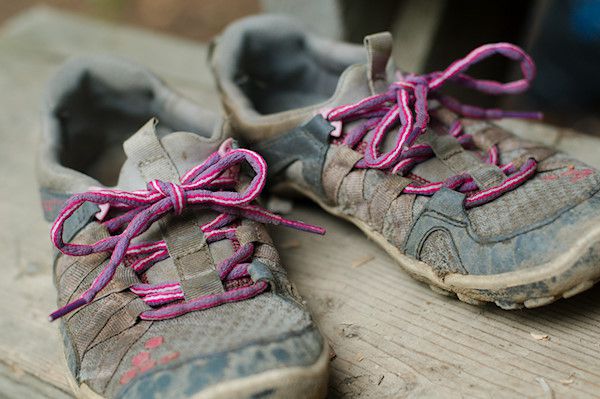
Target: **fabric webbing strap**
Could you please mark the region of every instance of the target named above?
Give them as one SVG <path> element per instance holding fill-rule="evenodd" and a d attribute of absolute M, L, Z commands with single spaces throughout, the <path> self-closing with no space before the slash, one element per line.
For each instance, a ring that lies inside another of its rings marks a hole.
<path fill-rule="evenodd" d="M 483 190 L 493 187 L 501 183 L 506 177 L 500 168 L 495 165 L 488 164 L 483 162 L 472 154 L 465 150 L 455 137 L 447 134 L 438 135 L 432 128 L 424 134 L 423 141 L 430 144 L 437 158 L 442 162 L 456 174 L 469 173 L 477 183 L 480 189 Z"/>
<path fill-rule="evenodd" d="M 171 216 L 160 221 L 161 230 L 171 258 L 176 266 L 184 296 L 186 300 L 194 299 L 200 296 L 220 293 L 224 292 L 224 288 L 217 272 L 206 240 L 200 229 L 200 221 L 191 211 L 187 211 L 176 217 Z M 134 161 L 141 175 L 146 182 L 156 179 L 167 182 L 178 183 L 180 177 L 175 166 L 156 135 L 155 128 L 157 121 L 152 119 L 124 143 L 124 148 L 128 158 Z"/>

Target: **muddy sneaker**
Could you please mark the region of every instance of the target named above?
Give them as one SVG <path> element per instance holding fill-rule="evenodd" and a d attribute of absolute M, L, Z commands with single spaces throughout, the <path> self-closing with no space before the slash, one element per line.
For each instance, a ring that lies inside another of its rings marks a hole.
<path fill-rule="evenodd" d="M 43 205 L 48 220 L 56 219 L 51 230 L 52 241 L 59 250 L 53 263 L 59 308 L 49 318 L 60 319 L 66 354 L 76 394 L 83 397 L 303 398 L 325 396 L 327 377 L 328 351 L 318 330 L 288 280 L 263 223 L 275 223 L 322 234 L 321 229 L 298 222 L 288 221 L 263 209 L 254 203 L 266 180 L 266 162 L 253 151 L 237 148 L 230 139 L 223 141 L 220 121 L 171 91 L 149 73 L 124 61 L 104 58 L 77 59 L 66 64 L 51 83 L 44 109 L 43 137 L 38 171 Z"/>
<path fill-rule="evenodd" d="M 441 90 L 450 82 L 490 94 L 517 93 L 527 89 L 536 72 L 531 58 L 515 45 L 503 43 L 482 46 L 442 71 L 419 75 L 397 72 L 389 61 L 392 45 L 390 33 L 367 36 L 364 47 L 326 41 L 310 35 L 289 18 L 264 16 L 245 19 L 229 27 L 216 42 L 210 62 L 235 133 L 267 160 L 272 190 L 292 191 L 309 197 L 329 212 L 352 222 L 378 243 L 413 276 L 428 283 L 435 291 L 456 293 L 462 301 L 477 304 L 490 301 L 506 309 L 541 306 L 590 288 L 600 277 L 600 176 L 596 170 L 553 150 L 521 139 L 485 120 L 507 117 L 539 118 L 539 114 L 488 110 L 460 104 Z M 478 80 L 466 74 L 468 67 L 492 55 L 500 55 L 520 63 L 523 79 L 508 83 Z"/>

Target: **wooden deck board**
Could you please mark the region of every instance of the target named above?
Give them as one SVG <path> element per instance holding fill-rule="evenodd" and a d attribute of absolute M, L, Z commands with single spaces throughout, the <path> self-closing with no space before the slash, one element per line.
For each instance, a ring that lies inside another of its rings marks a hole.
<path fill-rule="evenodd" d="M 297 203 L 291 216 L 326 227 L 329 233 L 322 237 L 277 228 L 277 242 L 287 248 L 282 255 L 292 279 L 302 293 L 335 354 L 331 364 L 330 397 L 549 397 L 545 383 L 557 397 L 592 397 L 600 395 L 600 288 L 538 310 L 503 311 L 493 306 L 476 307 L 436 294 L 410 278 L 380 249 L 349 224 L 327 215 L 309 203 Z M 206 47 L 190 42 L 93 21 L 39 7 L 7 23 L 0 33 L 0 188 L 0 249 L 4 262 L 0 288 L 0 397 L 69 397 L 57 326 L 45 320 L 55 303 L 55 292 L 51 280 L 51 252 L 47 225 L 42 219 L 33 171 L 35 142 L 38 134 L 37 106 L 46 80 L 67 56 L 92 52 L 111 52 L 144 63 L 198 103 L 216 109 L 218 101 L 205 63 Z M 600 167 L 599 140 L 568 131 L 508 121 L 524 135 L 554 144 Z M 549 340 L 536 340 L 530 333 L 547 334 Z M 373 257 L 367 262 L 355 268 L 357 261 Z"/>

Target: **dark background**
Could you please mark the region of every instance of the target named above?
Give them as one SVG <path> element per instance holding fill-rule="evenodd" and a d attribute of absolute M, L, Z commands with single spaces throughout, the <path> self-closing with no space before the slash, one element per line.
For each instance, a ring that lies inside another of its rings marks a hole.
<path fill-rule="evenodd" d="M 514 0 L 492 1 L 460 0 L 422 0 L 418 1 L 380 0 L 329 0 L 320 3 L 316 0 L 304 0 L 293 7 L 326 5 L 337 10 L 336 21 L 331 21 L 331 16 L 317 14 L 314 18 L 323 18 L 320 24 L 336 24 L 340 26 L 338 38 L 359 43 L 366 34 L 390 29 L 401 42 L 396 52 L 402 54 L 402 45 L 416 43 L 420 59 L 416 64 L 416 72 L 427 72 L 441 69 L 479 45 L 491 42 L 506 41 L 515 43 L 525 48 L 534 58 L 538 66 L 538 76 L 531 91 L 525 96 L 495 98 L 454 91 L 462 100 L 486 106 L 496 106 L 544 111 L 547 122 L 573 128 L 591 134 L 600 135 L 600 80 L 598 72 L 600 64 L 600 0 Z M 19 12 L 38 4 L 43 4 L 119 23 L 129 24 L 205 42 L 221 31 L 231 21 L 244 16 L 261 12 L 280 12 L 290 0 L 246 0 L 23 0 L 7 1 L 0 1 L 0 23 Z M 472 72 L 476 76 L 497 79 L 515 78 L 514 65 L 502 59 L 493 59 L 475 67 Z M 399 55 L 411 58 L 413 53 Z M 415 11 L 415 2 L 419 8 Z"/>

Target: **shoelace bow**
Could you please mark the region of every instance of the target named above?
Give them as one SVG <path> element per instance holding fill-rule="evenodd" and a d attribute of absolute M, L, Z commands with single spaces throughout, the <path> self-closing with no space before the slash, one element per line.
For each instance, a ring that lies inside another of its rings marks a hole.
<path fill-rule="evenodd" d="M 435 156 L 429 144 L 415 144 L 416 139 L 425 132 L 429 123 L 428 100 L 434 99 L 455 113 L 464 117 L 479 119 L 521 118 L 541 120 L 542 114 L 535 112 L 506 111 L 498 109 L 487 109 L 462 104 L 455 99 L 438 92 L 446 83 L 451 82 L 491 95 L 512 94 L 520 93 L 528 89 L 536 73 L 535 65 L 530 56 L 517 46 L 507 43 L 484 45 L 474 50 L 465 57 L 454 62 L 444 70 L 421 75 L 410 74 L 391 84 L 386 92 L 368 97 L 356 103 L 336 107 L 323 114 L 336 127 L 331 136 L 340 137 L 345 145 L 354 148 L 362 142 L 366 142 L 364 157 L 356 164 L 355 168 L 374 168 L 405 175 L 417 164 Z M 481 191 L 473 178 L 467 173 L 451 177 L 444 181 L 424 184 L 409 184 L 402 192 L 411 194 L 432 195 L 444 187 L 466 193 L 465 204 L 467 208 L 484 204 L 519 186 L 535 174 L 537 167 L 535 159 L 529 158 L 519 167 L 513 163 L 500 165 L 498 149 L 495 145 L 488 150 L 487 163 L 499 166 L 507 177 L 501 184 Z M 476 79 L 463 73 L 473 65 L 496 54 L 503 56 L 520 63 L 523 79 L 506 83 Z M 462 123 L 457 119 L 449 128 L 449 133 L 465 146 L 471 143 L 472 138 L 464 133 Z M 381 154 L 379 149 L 387 134 L 399 124 L 399 133 L 392 149 Z M 363 120 L 357 127 L 342 135 L 342 123 Z M 372 130 L 372 136 L 365 137 Z"/>
<path fill-rule="evenodd" d="M 111 281 L 119 264 L 125 263 L 140 275 L 157 262 L 166 259 L 169 255 L 164 241 L 131 245 L 131 241 L 145 231 L 155 222 L 170 213 L 180 214 L 188 206 L 216 211 L 220 214 L 212 221 L 200 227 L 208 243 L 225 239 L 236 240 L 236 226 L 231 224 L 242 217 L 262 223 L 280 224 L 300 230 L 324 235 L 324 229 L 297 221 L 291 221 L 253 204 L 265 185 L 267 165 L 260 155 L 245 149 L 232 149 L 229 142 L 225 142 L 219 151 L 214 153 L 201 164 L 189 170 L 181 179 L 181 184 L 168 183 L 156 180 L 149 182 L 146 190 L 130 191 L 103 189 L 76 194 L 69 198 L 55 221 L 51 230 L 52 243 L 63 253 L 72 256 L 83 256 L 111 250 L 110 260 L 90 286 L 80 297 L 50 314 L 50 321 L 59 318 L 91 302 L 100 291 Z M 173 317 L 192 311 L 205 309 L 225 303 L 254 297 L 267 289 L 268 283 L 261 281 L 236 287 L 235 282 L 248 277 L 248 262 L 254 253 L 254 244 L 248 243 L 236 249 L 233 255 L 216 266 L 221 281 L 232 284 L 233 288 L 219 294 L 205 296 L 182 303 L 183 293 L 179 282 L 159 284 L 138 284 L 129 288 L 152 307 L 160 307 L 143 312 L 140 317 L 147 320 L 159 320 Z M 120 232 L 90 245 L 65 243 L 62 236 L 65 223 L 85 201 L 120 211 L 118 215 L 102 222 L 110 233 Z M 239 166 L 245 162 L 250 165 L 256 174 L 243 192 L 225 190 L 238 181 Z"/>

